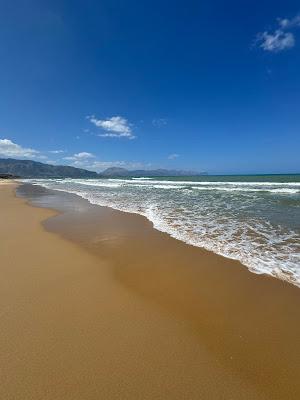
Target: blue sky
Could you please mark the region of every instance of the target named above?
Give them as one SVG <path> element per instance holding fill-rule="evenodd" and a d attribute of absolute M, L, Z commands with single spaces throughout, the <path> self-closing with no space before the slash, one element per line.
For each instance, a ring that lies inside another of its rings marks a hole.
<path fill-rule="evenodd" d="M 14 0 L 0 3 L 0 157 L 27 158 L 100 170 L 113 165 L 131 168 L 164 168 L 203 170 L 213 173 L 277 173 L 300 172 L 300 6 L 298 1 L 174 1 L 75 1 Z"/>

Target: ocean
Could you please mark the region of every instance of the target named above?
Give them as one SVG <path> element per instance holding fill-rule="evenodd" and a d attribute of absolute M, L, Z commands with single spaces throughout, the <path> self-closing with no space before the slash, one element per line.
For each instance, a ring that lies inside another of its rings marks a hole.
<path fill-rule="evenodd" d="M 300 287 L 300 175 L 251 175 L 238 176 L 165 177 L 161 178 L 88 179 L 33 179 L 24 181 L 47 188 L 77 194 L 91 203 L 145 216 L 153 224 L 154 228 L 167 233 L 173 237 L 190 245 L 201 247 L 226 257 L 238 260 L 252 272 L 260 274 L 264 273 L 290 282 Z"/>

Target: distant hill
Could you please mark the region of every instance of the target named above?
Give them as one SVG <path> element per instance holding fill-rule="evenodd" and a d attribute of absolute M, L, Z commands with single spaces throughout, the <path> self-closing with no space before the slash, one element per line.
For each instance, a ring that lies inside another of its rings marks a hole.
<path fill-rule="evenodd" d="M 128 170 L 124 168 L 112 167 L 110 168 L 108 168 L 101 172 L 100 175 L 104 177 L 109 177 L 120 176 L 118 177 L 128 176 Z"/>
<path fill-rule="evenodd" d="M 101 176 L 106 177 L 144 177 L 142 176 L 149 177 L 153 177 L 158 176 L 156 177 L 171 176 L 193 176 L 206 175 L 205 171 L 201 173 L 192 171 L 178 170 L 157 169 L 153 170 L 129 170 L 122 168 L 111 167 L 107 169 L 100 173 Z"/>
<path fill-rule="evenodd" d="M 158 169 L 154 170 L 135 170 L 131 171 L 124 168 L 111 167 L 98 174 L 98 173 L 83 169 L 70 166 L 60 165 L 61 166 L 52 165 L 30 160 L 6 159 L 0 159 L 0 174 L 5 175 L 9 174 L 16 177 L 25 178 L 92 178 L 125 177 L 140 177 L 147 176 L 145 177 L 174 176 L 192 176 L 203 175 L 206 173 L 199 173 L 190 171 Z"/>
<path fill-rule="evenodd" d="M 0 174 L 9 174 L 23 178 L 88 178 L 97 178 L 98 174 L 95 172 L 69 166 L 57 166 L 29 160 L 5 159 L 0 159 Z"/>

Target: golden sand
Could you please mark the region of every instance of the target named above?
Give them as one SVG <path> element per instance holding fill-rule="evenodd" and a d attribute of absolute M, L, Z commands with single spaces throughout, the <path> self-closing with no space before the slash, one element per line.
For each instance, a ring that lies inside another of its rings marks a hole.
<path fill-rule="evenodd" d="M 158 232 L 143 218 L 91 206 L 79 213 L 74 212 L 58 215 L 53 211 L 29 206 L 24 200 L 14 196 L 15 184 L 0 185 L 0 315 L 1 319 L 0 342 L 0 398 L 5 400 L 108 399 L 182 399 L 243 400 L 278 399 L 295 400 L 300 398 L 300 312 L 300 289 L 271 278 L 253 275 L 238 263 L 186 245 Z M 40 225 L 44 220 L 47 231 Z"/>

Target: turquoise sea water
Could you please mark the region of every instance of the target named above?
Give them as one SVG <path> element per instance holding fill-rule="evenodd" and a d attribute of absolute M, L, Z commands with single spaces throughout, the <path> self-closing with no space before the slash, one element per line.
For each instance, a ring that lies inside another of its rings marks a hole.
<path fill-rule="evenodd" d="M 86 179 L 42 179 L 28 180 L 34 184 L 38 184 L 50 189 L 60 190 L 76 194 L 95 204 L 111 207 L 119 210 L 143 215 L 151 221 L 155 228 L 191 245 L 202 247 L 227 257 L 239 260 L 254 273 L 265 273 L 289 281 L 300 287 L 300 175 L 254 175 L 250 176 L 217 176 L 185 177 L 101 179 L 96 180 Z"/>

